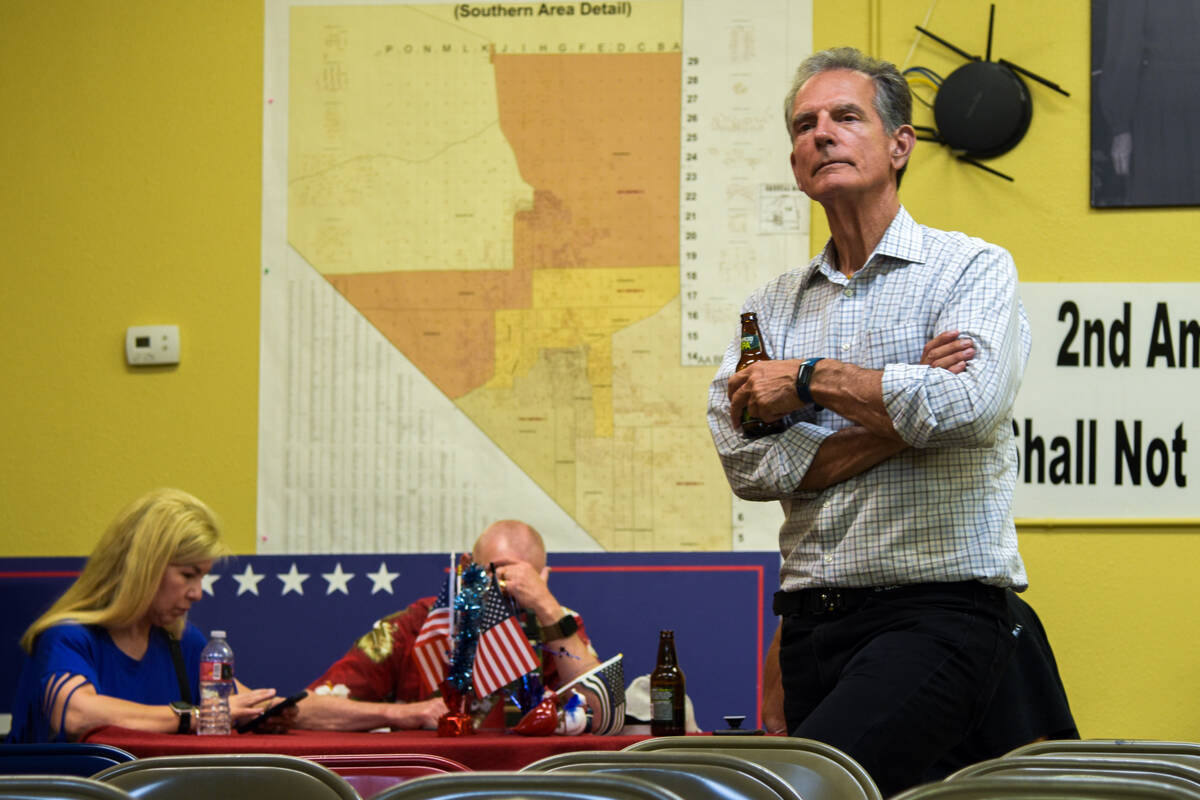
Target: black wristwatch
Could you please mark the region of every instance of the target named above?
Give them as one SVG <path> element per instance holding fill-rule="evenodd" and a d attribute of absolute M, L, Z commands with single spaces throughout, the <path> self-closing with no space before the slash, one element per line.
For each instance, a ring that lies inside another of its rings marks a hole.
<path fill-rule="evenodd" d="M 174 701 L 168 705 L 179 719 L 178 727 L 176 733 L 183 734 L 190 732 L 192 725 L 192 721 L 196 716 L 198 709 L 189 703 L 182 701 Z"/>
<path fill-rule="evenodd" d="M 568 613 L 552 625 L 540 627 L 540 634 L 542 642 L 547 642 L 565 638 L 570 636 L 576 633 L 578 629 L 578 622 L 573 614 Z"/>
<path fill-rule="evenodd" d="M 806 404 L 811 403 L 819 410 L 821 410 L 821 406 L 815 402 L 810 390 L 810 385 L 815 369 L 815 364 L 823 359 L 820 358 L 811 358 L 801 362 L 795 382 L 795 388 L 798 396 L 801 401 Z"/>

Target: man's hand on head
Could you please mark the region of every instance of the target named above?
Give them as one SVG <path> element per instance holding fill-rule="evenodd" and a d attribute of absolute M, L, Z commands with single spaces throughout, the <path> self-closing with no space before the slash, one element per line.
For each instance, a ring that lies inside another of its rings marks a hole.
<path fill-rule="evenodd" d="M 547 582 L 550 570 L 548 566 L 539 571 L 527 562 L 521 561 L 495 566 L 495 577 L 499 586 L 516 601 L 519 606 L 534 612 L 541 624 L 550 624 L 558 620 L 563 613 L 560 605 L 548 588 Z"/>
<path fill-rule="evenodd" d="M 730 411 L 734 428 L 740 428 L 743 412 L 747 410 L 751 416 L 767 422 L 775 421 L 802 407 L 795 385 L 797 375 L 801 362 L 797 360 L 771 360 L 757 362 L 729 377 L 728 392 L 731 403 Z"/>

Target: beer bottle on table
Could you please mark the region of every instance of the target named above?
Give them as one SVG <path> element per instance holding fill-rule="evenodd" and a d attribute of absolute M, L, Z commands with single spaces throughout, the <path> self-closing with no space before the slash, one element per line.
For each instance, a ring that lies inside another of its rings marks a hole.
<path fill-rule="evenodd" d="M 651 714 L 651 733 L 656 736 L 681 735 L 685 734 L 685 677 L 677 663 L 673 630 L 661 630 L 657 662 L 656 666 L 650 677 Z"/>
<path fill-rule="evenodd" d="M 740 371 L 752 364 L 761 361 L 770 360 L 763 346 L 761 334 L 758 326 L 756 313 L 749 312 L 741 314 L 741 333 L 740 356 L 735 371 Z M 779 433 L 789 427 L 783 418 L 770 423 L 750 415 L 749 410 L 745 408 L 742 415 L 741 425 L 743 434 L 749 438 L 758 438 L 765 435 Z"/>

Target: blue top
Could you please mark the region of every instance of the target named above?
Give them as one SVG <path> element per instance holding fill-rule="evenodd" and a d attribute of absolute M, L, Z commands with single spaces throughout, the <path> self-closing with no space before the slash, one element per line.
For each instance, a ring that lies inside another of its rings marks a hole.
<path fill-rule="evenodd" d="M 32 656 L 25 660 L 12 706 L 13 716 L 9 742 L 66 741 L 62 721 L 58 720 L 58 734 L 53 734 L 47 713 L 53 703 L 42 703 L 47 687 L 55 677 L 82 675 L 91 683 L 97 693 L 147 705 L 165 705 L 182 698 L 166 632 L 157 626 L 151 629 L 148 649 L 140 660 L 133 659 L 118 648 L 103 626 L 62 623 L 43 631 L 36 640 Z M 199 658 L 206 641 L 200 630 L 190 623 L 184 629 L 181 646 L 193 704 L 198 701 Z"/>

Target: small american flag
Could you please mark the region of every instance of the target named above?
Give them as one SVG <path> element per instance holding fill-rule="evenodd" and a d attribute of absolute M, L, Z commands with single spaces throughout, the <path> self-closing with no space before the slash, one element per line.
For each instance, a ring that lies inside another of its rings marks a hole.
<path fill-rule="evenodd" d="M 501 597 L 501 592 L 496 588 L 485 593 L 480 633 L 474 665 L 474 686 L 478 697 L 485 697 L 537 668 L 539 663 L 507 600 Z"/>
<path fill-rule="evenodd" d="M 415 640 L 413 653 L 425 691 L 431 694 L 439 687 L 445 677 L 450 658 L 451 644 L 450 638 L 453 612 L 449 605 L 448 592 L 449 582 L 455 578 L 452 570 L 447 582 L 442 588 Z"/>
<path fill-rule="evenodd" d="M 581 688 L 590 691 L 595 697 L 591 727 L 591 733 L 598 735 L 611 735 L 619 733 L 625 722 L 626 699 L 624 686 L 623 655 L 618 654 L 593 669 L 575 679 L 558 690 L 560 700 L 568 696 L 567 691 L 573 688 Z"/>

